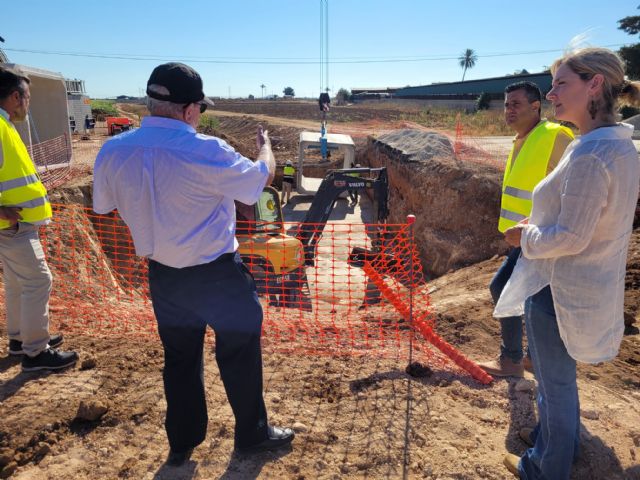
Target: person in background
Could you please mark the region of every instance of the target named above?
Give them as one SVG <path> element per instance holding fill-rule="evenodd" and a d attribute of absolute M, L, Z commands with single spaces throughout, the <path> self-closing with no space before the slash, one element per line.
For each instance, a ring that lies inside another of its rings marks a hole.
<path fill-rule="evenodd" d="M 74 351 L 65 352 L 55 349 L 64 341 L 61 334 L 49 335 L 49 300 L 52 278 L 39 237 L 38 226 L 48 224 L 53 216 L 46 189 L 40 180 L 35 166 L 14 124 L 25 120 L 29 111 L 30 97 L 30 80 L 21 70 L 0 65 L 0 258 L 3 268 L 9 355 L 22 355 L 22 371 L 56 370 L 68 367 L 76 363 L 78 356 Z"/>
<path fill-rule="evenodd" d="M 559 165 L 534 189 L 532 211 L 528 223 L 521 223 L 505 230 L 505 239 L 512 246 L 522 248 L 522 254 L 495 308 L 495 317 L 508 317 L 524 313 L 532 360 L 538 385 L 538 424 L 533 430 L 521 435 L 531 446 L 521 458 L 508 453 L 503 462 L 511 472 L 523 479 L 569 480 L 573 461 L 579 454 L 580 413 L 576 374 L 576 361 L 595 363 L 611 360 L 617 355 L 624 331 L 623 310 L 627 253 L 639 188 L 640 164 L 632 139 L 632 125 L 616 123 L 615 111 L 618 103 L 640 106 L 640 83 L 626 81 L 624 74 L 624 65 L 615 53 L 603 48 L 588 48 L 570 53 L 555 61 L 551 68 L 553 77 L 552 88 L 546 97 L 553 103 L 557 119 L 575 124 L 581 136 L 568 147 Z"/>
<path fill-rule="evenodd" d="M 519 82 L 508 85 L 505 90 L 504 116 L 506 124 L 516 132 L 511 151 L 508 157 L 503 179 L 501 205 L 498 230 L 502 232 L 522 221 L 526 221 L 531 211 L 531 194 L 536 185 L 555 168 L 567 146 L 573 139 L 573 134 L 568 128 L 541 118 L 541 109 L 542 95 L 537 85 L 531 82 Z M 512 376 L 523 377 L 525 369 L 531 371 L 531 362 L 529 352 L 524 357 L 523 346 L 523 319 L 520 315 L 500 319 L 501 343 L 499 356 L 493 360 L 478 363 L 490 375 L 498 377 Z M 510 277 L 521 251 L 519 245 L 510 249 L 504 262 L 495 275 L 489 287 L 493 302 L 497 302 L 504 287 Z"/>
<path fill-rule="evenodd" d="M 165 355 L 163 375 L 167 405 L 165 425 L 170 447 L 167 464 L 180 466 L 189 459 L 194 448 L 205 440 L 208 421 L 203 374 L 203 345 L 207 325 L 215 331 L 215 354 L 224 386 L 236 421 L 234 438 L 236 451 L 253 452 L 286 446 L 294 439 L 294 431 L 268 424 L 263 395 L 263 377 L 260 339 L 263 314 L 253 278 L 237 252 L 235 200 L 252 206 L 275 176 L 275 162 L 267 132 L 260 127 L 257 135 L 258 159 L 254 162 L 240 155 L 221 139 L 196 133 L 201 116 L 212 103 L 204 94 L 201 76 L 189 66 L 179 63 L 166 63 L 154 68 L 147 85 L 148 107 L 151 115 L 144 118 L 139 129 L 123 133 L 105 143 L 96 159 L 94 173 L 94 210 L 100 214 L 117 210 L 131 231 L 137 255 L 149 258 L 149 283 L 152 302 Z"/>
<path fill-rule="evenodd" d="M 348 192 L 349 197 L 352 204 L 353 206 L 357 205 L 359 197 L 359 191 L 356 189 L 349 189 Z M 347 174 L 355 178 L 359 178 L 360 177 L 360 173 L 355 172 Z M 361 168 L 361 166 L 358 162 L 358 164 L 352 165 L 352 168 Z"/>
<path fill-rule="evenodd" d="M 295 169 L 293 166 L 292 162 L 288 160 L 285 165 L 283 172 L 282 197 L 281 204 L 290 203 L 290 197 L 292 192 L 295 174 Z M 286 200 L 284 199 L 286 195 Z"/>

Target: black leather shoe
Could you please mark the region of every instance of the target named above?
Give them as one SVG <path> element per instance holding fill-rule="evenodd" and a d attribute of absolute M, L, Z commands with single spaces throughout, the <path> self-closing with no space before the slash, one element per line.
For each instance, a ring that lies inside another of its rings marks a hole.
<path fill-rule="evenodd" d="M 268 426 L 268 438 L 257 444 L 247 447 L 236 449 L 241 453 L 252 453 L 275 449 L 288 445 L 293 441 L 295 434 L 293 430 L 289 428 L 282 428 L 274 426 Z"/>
<path fill-rule="evenodd" d="M 9 355 L 20 355 L 24 354 L 22 347 L 22 342 L 18 340 L 10 340 L 9 345 Z M 63 343 L 63 338 L 62 334 L 52 334 L 50 336 L 48 344 L 50 348 L 56 348 Z"/>
<path fill-rule="evenodd" d="M 189 460 L 193 452 L 193 448 L 184 452 L 178 452 L 170 451 L 167 459 L 165 463 L 170 466 L 175 467 L 182 466 L 185 462 Z"/>

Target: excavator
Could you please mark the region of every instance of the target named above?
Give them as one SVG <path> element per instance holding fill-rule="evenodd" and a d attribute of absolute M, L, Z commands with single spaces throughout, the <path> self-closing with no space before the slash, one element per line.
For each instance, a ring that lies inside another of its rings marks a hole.
<path fill-rule="evenodd" d="M 329 171 L 323 180 L 302 222 L 286 233 L 285 229 L 279 194 L 273 187 L 265 187 L 258 202 L 251 206 L 236 202 L 236 234 L 239 244 L 239 252 L 244 262 L 253 274 L 259 295 L 268 296 L 270 305 L 311 310 L 311 306 L 306 275 L 306 266 L 314 266 L 317 253 L 317 248 L 325 226 L 341 194 L 350 190 L 364 191 L 372 189 L 377 222 L 384 222 L 388 215 L 388 180 L 386 168 L 378 168 L 356 168 Z M 376 252 L 370 252 L 361 247 L 356 247 L 350 255 L 348 261 L 356 266 L 362 259 L 374 257 Z"/>

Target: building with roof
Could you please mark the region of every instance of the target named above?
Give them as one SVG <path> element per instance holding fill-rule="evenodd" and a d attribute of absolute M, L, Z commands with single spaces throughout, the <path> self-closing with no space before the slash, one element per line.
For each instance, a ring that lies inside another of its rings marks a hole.
<path fill-rule="evenodd" d="M 40 172 L 47 170 L 70 166 L 72 153 L 69 124 L 66 86 L 64 77 L 59 73 L 28 66 L 8 63 L 7 66 L 17 68 L 26 74 L 30 81 L 30 91 L 31 97 L 28 117 L 25 122 L 16 123 L 16 128 L 31 154 L 33 160 Z"/>
<path fill-rule="evenodd" d="M 477 98 L 483 93 L 489 94 L 492 100 L 491 108 L 502 108 L 504 97 L 504 89 L 510 84 L 523 81 L 529 81 L 538 85 L 545 95 L 551 88 L 552 75 L 548 72 L 530 74 L 528 73 L 472 80 L 462 82 L 433 83 L 429 85 L 391 89 L 352 89 L 352 95 L 356 100 L 359 95 L 360 99 L 385 98 L 392 98 L 396 101 L 417 101 L 425 104 L 450 108 L 469 109 L 474 109 Z"/>

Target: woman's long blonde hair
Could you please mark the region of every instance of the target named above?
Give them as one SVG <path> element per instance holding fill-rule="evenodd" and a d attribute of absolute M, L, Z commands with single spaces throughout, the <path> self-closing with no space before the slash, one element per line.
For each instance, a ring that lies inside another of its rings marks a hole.
<path fill-rule="evenodd" d="M 606 48 L 585 48 L 568 53 L 554 62 L 550 69 L 553 76 L 561 65 L 566 65 L 583 80 L 590 80 L 595 74 L 601 74 L 604 78 L 601 98 L 596 100 L 593 107 L 601 116 L 611 116 L 620 105 L 640 106 L 640 82 L 628 81 L 625 77 L 625 68 L 624 64 L 617 54 Z M 592 116 L 596 115 L 592 111 Z"/>

